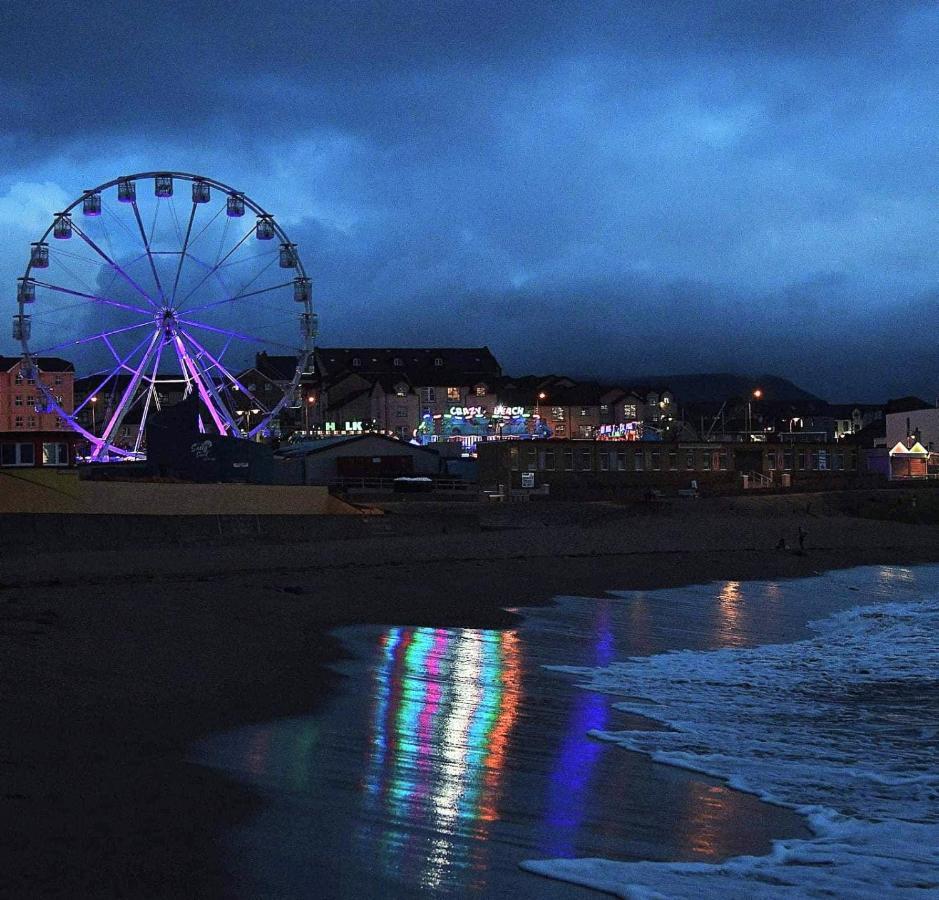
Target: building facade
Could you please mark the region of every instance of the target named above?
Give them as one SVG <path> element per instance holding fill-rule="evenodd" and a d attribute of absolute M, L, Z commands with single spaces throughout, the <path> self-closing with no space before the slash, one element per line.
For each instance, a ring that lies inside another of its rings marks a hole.
<path fill-rule="evenodd" d="M 55 397 L 57 401 L 65 411 L 71 413 L 74 408 L 74 367 L 72 363 L 56 357 L 43 357 L 36 360 L 37 370 L 31 370 L 20 357 L 0 357 L 0 431 L 9 432 L 36 431 L 52 432 L 68 430 L 68 426 L 54 410 L 47 409 L 46 399 L 36 380 L 41 381 Z"/>
<path fill-rule="evenodd" d="M 625 441 L 535 440 L 528 442 L 490 442 L 478 446 L 479 480 L 483 488 L 501 484 L 519 489 L 549 485 L 552 496 L 619 496 L 640 495 L 651 488 L 675 490 L 695 486 L 718 493 L 734 491 L 740 486 L 742 474 L 766 484 L 813 487 L 821 484 L 832 487 L 846 485 L 863 473 L 859 448 L 841 443 L 803 445 L 788 443 L 730 444 L 647 441 L 631 442 Z"/>

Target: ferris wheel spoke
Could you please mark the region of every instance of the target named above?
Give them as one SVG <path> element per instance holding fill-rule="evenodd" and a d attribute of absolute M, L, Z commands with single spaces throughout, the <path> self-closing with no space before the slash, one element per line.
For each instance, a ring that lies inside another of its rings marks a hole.
<path fill-rule="evenodd" d="M 183 240 L 170 300 L 170 305 L 175 305 L 175 300 L 179 282 L 184 262 L 186 256 L 198 203 L 193 202 L 191 206 L 191 210 L 184 239 Z"/>
<path fill-rule="evenodd" d="M 187 315 L 244 299 L 283 289 L 292 285 L 294 281 L 288 281 L 283 283 L 246 293 L 240 293 L 222 300 L 217 301 L 187 310 L 186 311 Z"/>
<path fill-rule="evenodd" d="M 133 403 L 136 392 L 147 364 L 154 354 L 157 344 L 162 339 L 162 332 L 158 330 L 152 335 L 149 344 L 139 364 L 134 370 L 129 382 L 102 433 L 101 443 L 92 454 L 92 459 L 98 459 L 106 446 L 111 444 L 114 435 L 121 426 L 126 415 Z"/>
<path fill-rule="evenodd" d="M 132 207 L 151 270 L 160 299 L 161 303 L 165 302 L 165 295 L 155 264 L 151 248 L 151 244 L 156 221 L 156 214 L 155 212 L 153 223 L 149 239 L 146 233 L 137 202 L 135 199 L 132 203 Z M 159 201 L 156 206 L 156 212 L 159 211 Z"/>
<path fill-rule="evenodd" d="M 189 354 L 190 363 L 197 371 L 200 377 L 201 383 L 205 385 L 206 389 L 214 401 L 216 410 L 233 436 L 241 434 L 238 424 L 229 407 L 224 401 L 215 380 L 209 373 L 201 358 L 203 354 L 189 338 L 197 352 Z M 186 343 L 186 334 L 180 330 L 176 333 L 184 347 Z M 208 352 L 204 353 L 211 358 Z"/>
<path fill-rule="evenodd" d="M 151 307 L 158 309 L 157 305 L 146 291 L 117 263 L 77 226 L 73 220 L 72 228 L 102 259 L 125 279 L 137 292 L 141 294 Z"/>
<path fill-rule="evenodd" d="M 190 241 L 190 248 L 206 233 L 209 228 L 218 218 L 224 210 L 224 206 L 221 206 L 216 212 L 196 234 Z"/>
<path fill-rule="evenodd" d="M 218 410 L 213 402 L 212 395 L 209 388 L 200 375 L 198 368 L 189 354 L 179 334 L 176 334 L 173 339 L 175 350 L 181 366 L 190 376 L 203 403 L 206 407 L 219 433 L 223 435 L 226 433 L 226 426 Z M 211 389 L 214 393 L 214 384 Z"/>
<path fill-rule="evenodd" d="M 184 319 L 178 319 L 179 323 L 188 326 L 228 336 L 248 343 L 261 344 L 265 344 L 287 350 L 292 354 L 296 354 L 297 350 L 296 348 L 267 338 L 263 338 L 213 326 Z"/>
<path fill-rule="evenodd" d="M 154 327 L 153 322 L 142 322 L 136 324 L 88 336 L 74 340 L 64 342 L 32 352 L 32 356 L 42 356 L 61 349 L 73 347 L 83 344 L 89 343 L 96 340 L 104 340 L 109 337 L 144 327 Z"/>
<path fill-rule="evenodd" d="M 151 404 L 157 394 L 157 378 L 163 350 L 166 342 L 161 340 L 157 348 L 149 386 L 146 393 L 146 398 L 140 421 L 134 446 L 134 452 L 139 453 L 146 427 L 149 412 Z M 157 409 L 159 410 L 159 400 L 157 395 L 156 400 Z"/>
<path fill-rule="evenodd" d="M 150 311 L 144 309 L 134 305 L 128 304 L 95 294 L 78 291 L 67 288 L 47 282 L 33 279 L 36 285 L 51 290 L 103 304 L 123 309 L 140 313 L 140 314 L 150 316 Z"/>
<path fill-rule="evenodd" d="M 274 257 L 252 277 L 240 285 L 233 293 L 235 295 L 241 295 L 263 275 L 264 275 L 277 259 L 277 257 Z M 293 284 L 292 280 L 286 284 Z M 281 285 L 282 287 L 287 285 Z"/>
<path fill-rule="evenodd" d="M 240 380 L 223 365 L 220 360 L 212 356 L 212 354 L 185 330 L 180 330 L 181 335 L 185 337 L 197 350 L 211 361 L 213 366 L 217 368 L 224 378 L 247 397 L 267 414 L 271 411 L 263 404 L 258 399 L 255 395 L 242 384 Z"/>
<path fill-rule="evenodd" d="M 179 303 L 174 305 L 177 310 L 181 309 L 185 303 L 213 274 L 225 261 L 231 257 L 256 230 L 253 225 L 222 259 L 211 266 L 199 259 L 191 253 L 191 247 L 195 240 L 190 242 L 190 250 L 188 257 L 198 264 L 208 269 L 206 273 L 203 277 L 187 294 Z"/>

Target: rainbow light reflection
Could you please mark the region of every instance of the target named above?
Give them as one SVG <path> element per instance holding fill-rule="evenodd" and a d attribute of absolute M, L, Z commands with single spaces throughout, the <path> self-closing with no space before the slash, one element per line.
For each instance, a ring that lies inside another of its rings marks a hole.
<path fill-rule="evenodd" d="M 516 633 L 468 629 L 392 628 L 381 636 L 381 662 L 376 671 L 368 761 L 363 786 L 366 820 L 386 822 L 381 828 L 363 828 L 360 839 L 377 845 L 377 856 L 387 872 L 408 876 L 427 888 L 468 877 L 484 877 L 487 834 L 490 824 L 498 819 L 506 753 L 521 697 L 521 654 Z"/>

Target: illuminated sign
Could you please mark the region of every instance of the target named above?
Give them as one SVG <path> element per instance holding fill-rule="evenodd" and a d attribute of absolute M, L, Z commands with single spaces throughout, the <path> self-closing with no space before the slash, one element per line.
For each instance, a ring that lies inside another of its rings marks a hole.
<path fill-rule="evenodd" d="M 464 407 L 458 406 L 451 406 L 449 409 L 449 415 L 467 418 L 471 418 L 486 415 L 486 408 L 481 406 Z"/>
<path fill-rule="evenodd" d="M 493 415 L 497 417 L 527 417 L 531 416 L 531 409 L 521 406 L 508 406 L 499 404 L 495 407 Z"/>
<path fill-rule="evenodd" d="M 601 425 L 597 430 L 597 440 L 637 440 L 641 439 L 643 431 L 641 423 L 637 422 L 630 422 L 613 425 Z"/>

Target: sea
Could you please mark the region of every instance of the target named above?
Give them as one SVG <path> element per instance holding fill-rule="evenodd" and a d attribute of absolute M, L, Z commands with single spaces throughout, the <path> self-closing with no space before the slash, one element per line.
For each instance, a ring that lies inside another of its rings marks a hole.
<path fill-rule="evenodd" d="M 339 630 L 351 658 L 335 666 L 344 678 L 330 699 L 310 715 L 264 723 L 213 736 L 194 749 L 195 759 L 255 788 L 260 800 L 256 813 L 221 836 L 229 897 L 587 897 L 605 894 L 631 898 L 939 897 L 939 566 L 855 568 L 786 581 L 723 582 L 646 592 L 612 590 L 603 597 L 557 597 L 551 606 L 519 610 L 522 624 L 505 630 L 365 626 Z"/>

